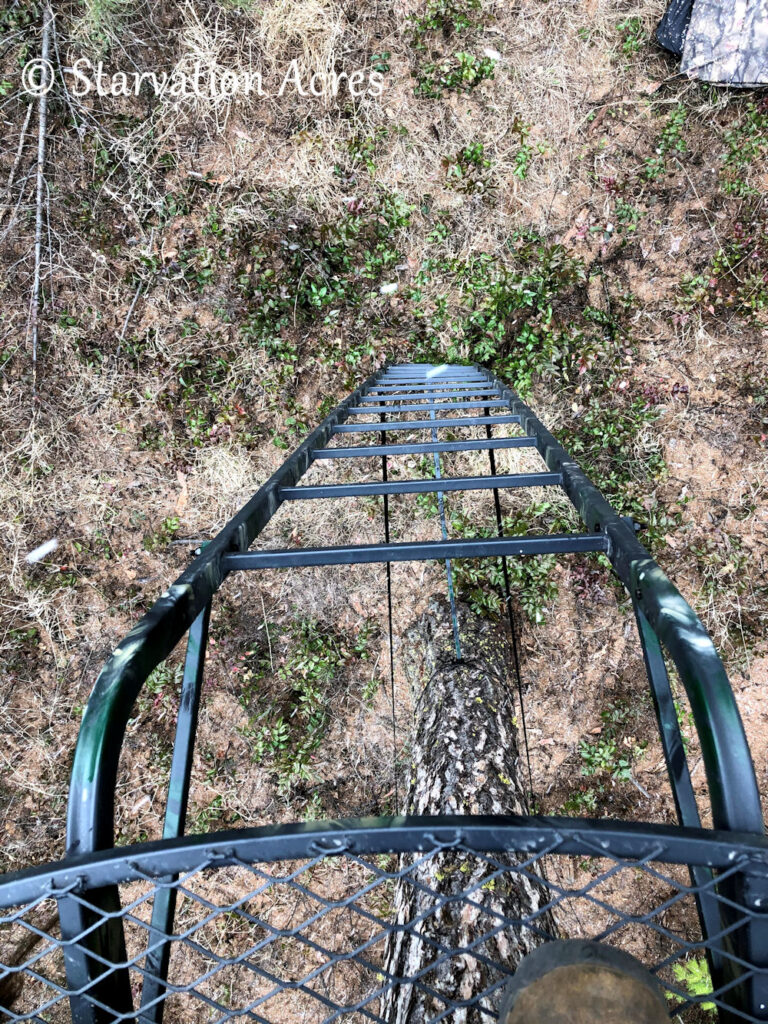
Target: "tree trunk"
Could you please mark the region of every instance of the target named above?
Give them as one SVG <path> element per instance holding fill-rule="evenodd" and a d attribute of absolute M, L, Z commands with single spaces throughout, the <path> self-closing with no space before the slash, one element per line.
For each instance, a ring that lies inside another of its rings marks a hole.
<path fill-rule="evenodd" d="M 428 611 L 407 634 L 406 673 L 413 693 L 414 723 L 411 750 L 412 768 L 406 812 L 419 815 L 499 815 L 527 813 L 509 679 L 510 648 L 499 625 L 475 617 L 465 605 L 459 608 L 463 661 L 456 662 L 448 610 L 439 599 L 432 598 Z M 411 977 L 425 970 L 418 984 L 402 984 L 388 993 L 382 1016 L 392 1024 L 423 1024 L 447 1009 L 450 1004 L 476 998 L 502 980 L 505 974 L 484 959 L 514 969 L 523 956 L 542 943 L 541 932 L 554 936 L 554 924 L 548 911 L 537 917 L 533 928 L 506 926 L 490 938 L 478 941 L 502 923 L 498 915 L 518 921 L 538 912 L 549 901 L 545 889 L 519 874 L 490 879 L 495 867 L 464 851 L 447 851 L 419 863 L 420 857 L 404 857 L 401 866 L 414 865 L 408 876 L 397 883 L 394 900 L 397 924 L 416 922 L 412 932 L 397 932 L 389 938 L 385 969 L 398 977 Z M 473 1024 L 490 1020 L 487 1011 L 497 1011 L 502 988 L 482 996 L 479 1007 L 454 1009 L 448 1016 L 452 1024 Z M 467 899 L 443 904 L 441 899 L 471 889 Z M 436 964 L 441 954 L 435 943 L 459 952 Z M 497 862 L 515 864 L 515 854 L 496 855 Z"/>

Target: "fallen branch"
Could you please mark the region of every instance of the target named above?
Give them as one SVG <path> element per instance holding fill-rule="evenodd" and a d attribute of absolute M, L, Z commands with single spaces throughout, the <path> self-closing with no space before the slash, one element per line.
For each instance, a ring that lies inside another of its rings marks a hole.
<path fill-rule="evenodd" d="M 37 181 L 36 196 L 35 247 L 35 264 L 28 324 L 28 335 L 31 331 L 32 353 L 33 401 L 37 396 L 37 359 L 39 335 L 39 315 L 42 249 L 44 222 L 43 208 L 46 186 L 44 174 L 46 155 L 47 109 L 47 91 L 43 88 L 39 101 L 38 146 L 36 177 Z M 49 61 L 52 21 L 52 15 L 50 7 L 45 5 L 41 57 L 43 62 Z"/>
<path fill-rule="evenodd" d="M 128 326 L 138 300 L 145 286 L 148 282 L 141 280 L 139 283 L 121 329 L 119 336 L 119 342 L 116 354 L 119 357 Z M 151 255 L 154 239 L 154 227 L 150 235 L 149 250 L 148 255 Z"/>

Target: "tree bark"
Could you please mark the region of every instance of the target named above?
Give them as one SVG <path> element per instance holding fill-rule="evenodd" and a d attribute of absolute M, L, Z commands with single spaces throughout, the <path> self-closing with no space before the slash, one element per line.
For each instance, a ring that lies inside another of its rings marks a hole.
<path fill-rule="evenodd" d="M 526 813 L 526 800 L 508 672 L 510 648 L 500 626 L 477 617 L 464 605 L 459 608 L 463 661 L 456 662 L 448 610 L 440 599 L 432 598 L 428 611 L 408 632 L 405 668 L 413 695 L 414 723 L 411 750 L 412 768 L 406 812 L 418 815 L 501 815 Z M 550 914 L 544 910 L 531 927 L 506 926 L 493 936 L 467 949 L 503 922 L 495 914 L 514 921 L 539 913 L 549 900 L 545 888 L 519 874 L 490 879 L 495 867 L 467 852 L 447 850 L 419 863 L 420 857 L 404 857 L 400 866 L 413 865 L 406 878 L 399 880 L 393 897 L 397 924 L 415 923 L 412 931 L 391 934 L 384 967 L 396 977 L 412 977 L 422 971 L 421 986 L 407 983 L 395 987 L 386 997 L 383 1017 L 392 1024 L 424 1024 L 447 1009 L 448 1003 L 475 999 L 504 977 L 504 973 L 483 959 L 514 969 L 524 956 L 543 942 L 542 933 L 553 936 L 556 932 Z M 478 1006 L 453 1009 L 448 1018 L 454 1024 L 472 1024 L 489 1021 L 488 1011 L 498 1011 L 501 987 L 480 999 Z M 439 900 L 477 886 L 468 899 L 445 904 Z M 457 952 L 429 969 L 442 954 L 432 942 Z M 500 862 L 515 864 L 515 854 L 496 855 Z"/>

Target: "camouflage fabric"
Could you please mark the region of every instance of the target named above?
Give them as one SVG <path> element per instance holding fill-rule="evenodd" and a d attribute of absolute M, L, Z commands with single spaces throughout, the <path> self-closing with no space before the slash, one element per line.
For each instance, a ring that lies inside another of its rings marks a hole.
<path fill-rule="evenodd" d="M 745 87 L 759 85 L 768 85 L 768 0 L 731 0 L 730 4 L 717 0 L 695 0 L 683 48 L 681 70 L 690 77 L 704 81 Z"/>
<path fill-rule="evenodd" d="M 686 32 L 690 20 L 693 0 L 671 0 L 667 9 L 659 24 L 656 33 L 656 38 L 660 45 L 677 56 L 681 56 Z"/>

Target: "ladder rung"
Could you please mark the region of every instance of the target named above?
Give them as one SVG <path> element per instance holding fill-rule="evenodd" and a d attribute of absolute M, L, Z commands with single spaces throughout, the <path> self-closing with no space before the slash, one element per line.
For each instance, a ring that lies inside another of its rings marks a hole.
<path fill-rule="evenodd" d="M 396 366 L 390 367 L 384 371 L 383 376 L 421 375 L 428 376 L 443 374 L 451 376 L 476 376 L 483 375 L 484 371 L 478 369 L 472 366 L 449 364 L 403 364 Z"/>
<path fill-rule="evenodd" d="M 531 436 L 522 436 L 511 438 L 476 439 L 463 441 L 421 442 L 387 445 L 375 445 L 314 449 L 311 454 L 313 459 L 326 459 L 415 454 L 430 454 L 434 452 L 451 452 L 508 449 L 536 446 L 536 438 Z"/>
<path fill-rule="evenodd" d="M 608 550 L 608 539 L 603 533 L 589 533 L 493 538 L 459 539 L 431 542 L 418 542 L 275 550 L 223 554 L 221 565 L 223 571 L 349 564 L 381 563 L 509 556 L 520 556 L 551 553 L 575 553 Z"/>
<path fill-rule="evenodd" d="M 562 473 L 541 472 L 537 473 L 465 477 L 378 482 L 368 482 L 353 484 L 292 486 L 280 488 L 280 496 L 286 500 L 333 498 L 391 494 L 426 493 L 543 486 L 562 486 Z"/>
<path fill-rule="evenodd" d="M 398 398 L 402 396 L 391 394 L 392 392 L 413 391 L 422 391 L 430 393 L 428 397 L 436 390 L 443 390 L 450 389 L 452 393 L 456 393 L 456 389 L 466 389 L 466 383 L 458 383 L 454 384 L 443 382 L 436 382 L 432 384 L 395 385 L 387 384 L 371 386 L 369 390 L 365 392 L 365 397 L 379 398 L 384 399 Z M 479 386 L 472 389 L 472 394 L 499 394 L 498 388 L 489 386 Z M 379 396 L 378 392 L 386 393 Z M 483 385 L 488 385 L 487 380 Z"/>
<path fill-rule="evenodd" d="M 415 384 L 431 384 L 434 388 L 434 384 L 445 384 L 449 383 L 466 387 L 470 384 L 493 384 L 494 382 L 486 377 L 479 377 L 475 374 L 466 376 L 458 377 L 445 376 L 441 374 L 422 376 L 418 376 L 414 374 L 398 374 L 392 377 L 382 377 L 377 382 L 377 387 L 381 384 L 407 384 L 410 380 Z"/>
<path fill-rule="evenodd" d="M 485 385 L 493 384 L 488 378 L 480 377 L 468 377 L 442 378 L 431 381 L 427 378 L 421 377 L 394 377 L 390 378 L 382 378 L 381 385 L 406 384 L 421 385 L 431 384 L 433 387 L 437 385 L 443 386 L 448 385 L 460 386 L 465 387 L 472 384 Z"/>
<path fill-rule="evenodd" d="M 442 411 L 456 409 L 484 408 L 501 406 L 508 407 L 508 402 L 503 398 L 489 399 L 479 401 L 465 401 L 419 405 L 415 404 L 410 404 L 398 407 L 389 406 L 373 407 L 350 407 L 346 412 L 351 415 L 370 415 L 378 412 L 397 413 L 411 411 L 421 412 Z"/>
<path fill-rule="evenodd" d="M 384 423 L 368 423 L 357 425 L 342 423 L 333 427 L 333 433 L 352 433 L 415 429 L 424 429 L 446 427 L 465 427 L 486 424 L 500 424 L 519 423 L 521 418 L 517 415 L 500 415 L 500 416 L 453 418 L 392 422 Z"/>
<path fill-rule="evenodd" d="M 479 388 L 475 389 L 441 392 L 430 392 L 423 394 L 417 392 L 391 395 L 387 394 L 366 395 L 360 398 L 360 402 L 366 404 L 416 400 L 421 401 L 441 399 L 468 398 L 486 395 L 499 397 L 499 391 L 495 388 Z M 385 408 L 392 408 L 390 405 Z"/>

